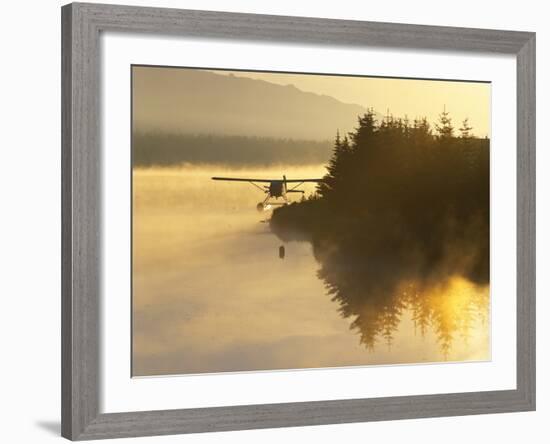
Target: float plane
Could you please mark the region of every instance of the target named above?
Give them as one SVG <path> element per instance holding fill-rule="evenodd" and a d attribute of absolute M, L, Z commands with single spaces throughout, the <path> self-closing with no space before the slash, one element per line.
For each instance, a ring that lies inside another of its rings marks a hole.
<path fill-rule="evenodd" d="M 284 174 L 281 179 L 265 179 L 243 178 L 219 177 L 212 177 L 212 180 L 240 182 L 247 182 L 259 189 L 261 191 L 266 194 L 265 199 L 261 202 L 258 203 L 256 207 L 258 211 L 265 211 L 270 209 L 274 205 L 285 205 L 289 203 L 287 195 L 289 193 L 300 193 L 305 194 L 304 190 L 298 189 L 303 183 L 312 182 L 318 183 L 323 181 L 323 179 L 287 179 Z M 281 198 L 282 202 L 276 201 Z"/>

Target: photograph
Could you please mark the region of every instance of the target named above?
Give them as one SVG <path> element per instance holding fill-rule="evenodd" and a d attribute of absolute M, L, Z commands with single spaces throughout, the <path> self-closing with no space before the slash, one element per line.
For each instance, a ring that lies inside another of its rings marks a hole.
<path fill-rule="evenodd" d="M 490 136 L 491 84 L 487 82 L 248 71 L 135 65 L 131 66 L 132 106 L 132 377 L 145 376 L 490 360 Z"/>

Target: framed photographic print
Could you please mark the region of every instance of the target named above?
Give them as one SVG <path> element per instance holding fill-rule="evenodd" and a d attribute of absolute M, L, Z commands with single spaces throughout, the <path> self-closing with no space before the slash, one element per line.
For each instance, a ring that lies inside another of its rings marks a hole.
<path fill-rule="evenodd" d="M 63 7 L 62 228 L 62 435 L 70 439 L 92 439 L 534 410 L 535 402 L 535 37 L 533 33 L 76 3 Z"/>

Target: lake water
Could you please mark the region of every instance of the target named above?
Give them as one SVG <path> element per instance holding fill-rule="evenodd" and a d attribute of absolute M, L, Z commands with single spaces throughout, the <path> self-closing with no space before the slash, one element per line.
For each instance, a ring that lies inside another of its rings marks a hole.
<path fill-rule="evenodd" d="M 216 166 L 133 169 L 133 375 L 138 376 L 151 375 L 374 365 L 490 359 L 489 310 L 488 288 L 477 288 L 458 278 L 421 297 L 429 313 L 422 317 L 412 303 L 402 305 L 372 344 L 361 343 L 361 329 L 353 326 L 354 318 L 341 316 L 338 302 L 332 300 L 322 279 L 318 277 L 319 264 L 313 256 L 309 242 L 283 242 L 270 232 L 268 220 L 270 212 L 258 213 L 255 206 L 265 196 L 250 184 L 212 181 L 211 176 L 278 178 L 284 173 L 288 179 L 304 177 L 321 177 L 326 170 L 320 165 L 306 167 L 284 166 L 261 169 L 229 170 Z M 285 246 L 285 257 L 281 259 L 278 252 L 281 245 Z M 311 193 L 315 186 L 302 187 Z"/>

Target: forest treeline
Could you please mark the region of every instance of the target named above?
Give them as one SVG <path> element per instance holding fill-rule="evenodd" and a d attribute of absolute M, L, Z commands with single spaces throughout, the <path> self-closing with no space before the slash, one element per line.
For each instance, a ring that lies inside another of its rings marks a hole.
<path fill-rule="evenodd" d="M 478 287 L 487 286 L 489 279 L 489 139 L 473 137 L 467 120 L 458 128 L 454 128 L 449 113 L 444 111 L 433 128 L 425 119 L 408 120 L 389 116 L 377 123 L 374 111 L 359 117 L 357 129 L 344 136 L 337 135 L 324 181 L 318 185 L 316 194 L 299 202 L 275 209 L 270 220 L 271 229 L 283 240 L 304 239 L 311 241 L 315 255 L 321 265 L 319 273 L 333 299 L 339 303 L 342 316 L 353 318 L 352 327 L 360 331 L 363 343 L 372 346 L 378 336 L 383 336 L 389 344 L 404 309 L 411 306 L 410 295 L 433 294 L 434 287 L 443 287 L 457 276 Z M 442 303 L 440 310 L 420 296 L 415 303 L 424 323 L 433 323 L 443 348 L 450 346 L 457 316 Z M 481 302 L 472 300 L 472 309 Z"/>
<path fill-rule="evenodd" d="M 278 164 L 292 165 L 323 164 L 330 157 L 332 149 L 332 141 L 303 140 L 261 137 L 189 134 L 175 134 L 155 132 L 151 133 L 134 133 L 132 144 L 134 166 L 172 166 L 187 163 L 214 164 L 224 164 L 234 166 L 242 166 L 247 165 L 260 166 Z"/>

